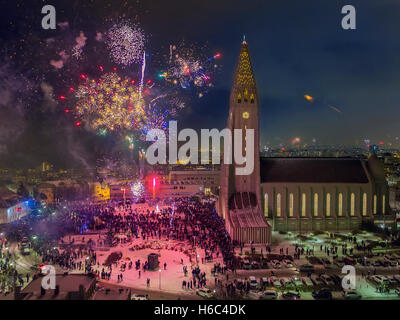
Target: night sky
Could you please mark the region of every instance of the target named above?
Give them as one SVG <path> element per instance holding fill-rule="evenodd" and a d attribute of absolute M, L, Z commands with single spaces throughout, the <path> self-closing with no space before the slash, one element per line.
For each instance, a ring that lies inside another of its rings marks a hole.
<path fill-rule="evenodd" d="M 85 162 L 93 164 L 97 158 L 106 154 L 127 153 L 117 136 L 102 137 L 74 125 L 74 120 L 65 115 L 63 104 L 56 98 L 74 84 L 81 73 L 91 74 L 100 64 L 109 69 L 114 66 L 105 49 L 95 42 L 96 32 L 103 32 L 115 21 L 122 18 L 138 22 L 148 37 L 146 48 L 151 63 L 157 53 L 182 40 L 202 47 L 206 46 L 211 54 L 221 52 L 221 68 L 215 73 L 214 86 L 201 100 L 195 97 L 187 101 L 187 107 L 177 116 L 179 128 L 222 128 L 226 126 L 229 94 L 234 69 L 243 35 L 248 43 L 261 101 L 260 109 L 261 145 L 289 145 L 292 137 L 300 137 L 304 143 L 331 144 L 349 145 L 360 144 L 367 138 L 372 144 L 381 141 L 386 145 L 400 147 L 398 119 L 400 115 L 398 104 L 400 96 L 400 40 L 397 33 L 400 28 L 400 2 L 396 0 L 357 1 L 317 0 L 273 0 L 155 1 L 150 0 L 132 1 L 19 1 L 2 1 L 0 35 L 2 51 L 0 60 L 0 165 L 12 167 L 34 167 L 46 160 L 60 167 L 68 167 Z M 80 62 L 67 64 L 58 71 L 49 62 L 58 58 L 58 52 L 70 46 L 81 30 L 88 39 Z M 68 22 L 68 30 L 42 30 L 41 25 L 41 7 L 46 4 L 53 4 L 57 11 L 57 22 Z M 350 3 L 357 9 L 357 30 L 342 30 L 341 25 L 341 7 Z M 156 77 L 157 70 L 149 68 L 148 77 Z M 311 103 L 304 98 L 306 93 L 315 99 Z M 135 73 L 133 68 L 124 73 Z"/>

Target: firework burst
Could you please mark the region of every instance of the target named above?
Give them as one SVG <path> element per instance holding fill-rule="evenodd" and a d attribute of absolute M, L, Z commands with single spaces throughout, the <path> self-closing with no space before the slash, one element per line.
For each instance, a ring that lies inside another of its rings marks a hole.
<path fill-rule="evenodd" d="M 138 180 L 139 181 L 134 182 L 131 186 L 131 190 L 132 194 L 135 199 L 139 199 L 143 196 L 145 192 L 145 188 L 142 182 Z"/>
<path fill-rule="evenodd" d="M 110 55 L 113 61 L 124 66 L 128 66 L 134 63 L 141 63 L 143 54 L 145 42 L 145 35 L 142 29 L 141 29 L 136 25 L 131 25 L 126 22 L 121 22 L 123 23 L 113 25 L 109 30 L 106 35 L 106 43 L 110 51 Z"/>
<path fill-rule="evenodd" d="M 106 130 L 110 131 L 121 130 L 131 130 L 133 124 L 140 124 L 146 122 L 144 106 L 144 100 L 140 98 L 140 95 L 132 80 L 118 76 L 114 71 L 103 75 L 98 81 L 85 76 L 85 82 L 78 87 L 75 96 L 77 100 L 77 104 L 75 110 L 77 116 L 81 118 L 91 128 L 95 130 Z"/>
<path fill-rule="evenodd" d="M 181 87 L 183 90 L 192 87 L 199 90 L 198 96 L 201 97 L 209 88 L 213 86 L 212 79 L 215 72 L 220 66 L 215 62 L 220 56 L 219 52 L 211 57 L 207 57 L 203 52 L 206 48 L 198 48 L 194 46 L 187 47 L 183 42 L 179 45 L 170 45 L 169 54 L 164 57 L 165 62 L 165 71 L 159 72 L 159 78 L 161 78 L 172 85 Z"/>
<path fill-rule="evenodd" d="M 144 85 L 132 79 L 126 77 L 122 78 L 115 72 L 109 72 L 100 77 L 98 80 L 90 78 L 85 75 L 80 75 L 84 82 L 75 90 L 70 87 L 71 99 L 67 99 L 64 95 L 59 98 L 63 100 L 70 100 L 74 102 L 74 113 L 76 117 L 75 125 L 80 126 L 85 123 L 85 127 L 98 132 L 99 135 L 103 136 L 110 132 L 126 133 L 133 142 L 135 138 L 144 140 L 147 133 L 150 129 L 161 129 L 166 130 L 168 121 L 177 114 L 185 107 L 184 99 L 180 97 L 176 90 L 166 89 L 160 87 L 150 80 L 146 81 Z"/>

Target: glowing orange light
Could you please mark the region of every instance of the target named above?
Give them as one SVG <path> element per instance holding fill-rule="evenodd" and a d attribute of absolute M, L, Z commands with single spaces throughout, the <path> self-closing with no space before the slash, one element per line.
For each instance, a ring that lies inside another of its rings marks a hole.
<path fill-rule="evenodd" d="M 311 96 L 307 94 L 305 94 L 304 97 L 307 101 L 312 102 L 313 102 L 314 98 Z"/>

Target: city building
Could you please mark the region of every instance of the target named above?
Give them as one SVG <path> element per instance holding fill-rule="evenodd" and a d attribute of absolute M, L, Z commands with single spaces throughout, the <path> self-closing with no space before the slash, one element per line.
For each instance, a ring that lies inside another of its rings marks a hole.
<path fill-rule="evenodd" d="M 0 191 L 0 224 L 4 224 L 13 222 L 22 218 L 23 217 L 28 215 L 31 211 L 30 202 L 17 194 L 3 187 Z"/>
<path fill-rule="evenodd" d="M 228 129 L 254 129 L 254 171 L 249 175 L 235 175 L 235 169 L 241 167 L 236 164 L 222 164 L 219 198 L 217 206 L 219 214 L 225 218 L 227 229 L 233 239 L 240 242 L 269 243 L 271 231 L 290 231 L 305 232 L 326 230 L 333 231 L 346 231 L 358 229 L 366 222 L 390 229 L 396 228 L 396 219 L 389 206 L 389 191 L 382 162 L 374 154 L 367 160 L 356 158 L 298 158 L 294 157 L 276 158 L 260 157 L 259 146 L 259 120 L 258 115 L 259 101 L 255 79 L 251 65 L 247 43 L 243 41 L 231 91 L 228 124 Z M 246 137 L 243 137 L 242 146 L 246 146 Z"/>
<path fill-rule="evenodd" d="M 57 274 L 55 279 L 56 287 L 55 289 L 43 289 L 42 284 L 43 276 L 40 275 L 35 277 L 23 290 L 15 292 L 15 300 L 89 300 L 94 294 L 96 286 L 96 280 L 94 276 L 79 274 Z"/>
<path fill-rule="evenodd" d="M 371 155 L 368 160 L 349 158 L 261 158 L 261 187 L 263 198 L 264 215 L 274 231 L 293 231 L 306 232 L 319 230 L 336 231 L 345 231 L 358 230 L 365 222 L 394 229 L 395 223 L 395 218 L 389 206 L 389 191 L 384 174 L 383 165 L 375 155 Z"/>

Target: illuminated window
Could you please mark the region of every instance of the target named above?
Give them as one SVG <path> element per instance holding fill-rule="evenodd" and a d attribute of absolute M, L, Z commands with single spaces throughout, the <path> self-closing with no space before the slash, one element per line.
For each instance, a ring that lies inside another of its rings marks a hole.
<path fill-rule="evenodd" d="M 330 193 L 327 193 L 326 196 L 326 216 L 328 217 L 330 216 L 331 202 L 331 197 Z"/>
<path fill-rule="evenodd" d="M 277 195 L 277 217 L 280 217 L 281 215 L 281 195 L 279 192 Z"/>
<path fill-rule="evenodd" d="M 255 94 L 251 94 L 250 98 L 250 102 L 253 103 L 254 103 L 255 98 L 254 95 Z"/>
<path fill-rule="evenodd" d="M 265 217 L 268 217 L 268 195 L 269 194 L 265 193 L 264 198 L 264 213 Z"/>
<path fill-rule="evenodd" d="M 350 206 L 350 215 L 353 216 L 355 215 L 355 194 L 353 193 L 351 193 L 351 197 L 350 201 L 351 199 Z"/>
<path fill-rule="evenodd" d="M 385 214 L 385 195 L 383 195 L 382 198 L 382 213 Z"/>
<path fill-rule="evenodd" d="M 304 192 L 302 195 L 302 208 L 301 213 L 302 217 L 305 217 L 306 215 L 306 195 Z"/>
<path fill-rule="evenodd" d="M 373 214 L 376 214 L 377 212 L 377 197 L 378 196 L 374 195 L 373 200 Z"/>
<path fill-rule="evenodd" d="M 248 98 L 248 91 L 249 90 L 245 89 L 244 94 L 244 101 L 247 102 Z"/>
<path fill-rule="evenodd" d="M 293 217 L 293 212 L 294 202 L 294 198 L 292 193 L 290 193 L 289 198 L 289 216 L 292 217 Z"/>
<path fill-rule="evenodd" d="M 314 216 L 317 217 L 318 215 L 318 195 L 316 192 L 314 195 Z"/>
<path fill-rule="evenodd" d="M 238 103 L 241 103 L 242 98 L 240 93 L 239 92 L 238 96 L 237 100 L 238 98 Z"/>
<path fill-rule="evenodd" d="M 365 193 L 363 193 L 363 204 L 362 215 L 365 216 L 367 215 L 367 194 Z"/>
<path fill-rule="evenodd" d="M 342 193 L 339 193 L 338 198 L 338 215 L 341 216 L 343 215 L 343 197 Z"/>

